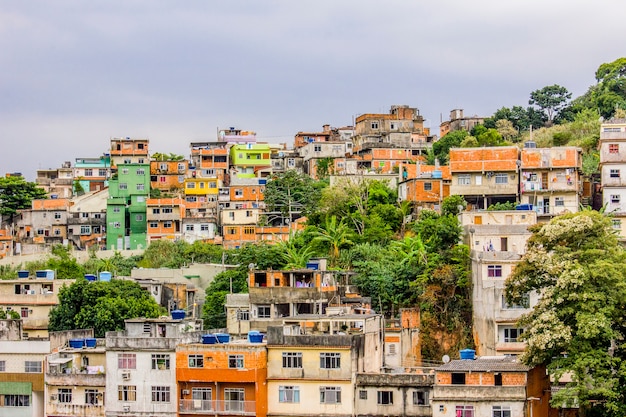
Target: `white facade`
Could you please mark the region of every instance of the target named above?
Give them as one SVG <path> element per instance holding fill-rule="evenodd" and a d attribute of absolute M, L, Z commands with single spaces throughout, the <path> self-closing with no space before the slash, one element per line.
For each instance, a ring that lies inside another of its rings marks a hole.
<path fill-rule="evenodd" d="M 613 118 L 610 122 L 601 125 L 600 140 L 600 159 L 601 179 L 603 194 L 603 204 L 606 208 L 605 211 L 611 214 L 614 228 L 622 238 L 626 237 L 626 119 L 614 120 Z"/>

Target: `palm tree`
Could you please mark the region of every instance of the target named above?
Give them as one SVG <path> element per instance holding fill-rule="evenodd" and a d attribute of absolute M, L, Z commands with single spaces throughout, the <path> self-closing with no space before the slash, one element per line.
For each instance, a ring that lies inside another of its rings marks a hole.
<path fill-rule="evenodd" d="M 334 266 L 339 259 L 340 249 L 343 246 L 352 245 L 353 243 L 350 238 L 353 232 L 343 221 L 337 222 L 337 216 L 326 217 L 324 227 L 317 227 L 313 232 L 314 237 L 313 241 L 324 242 L 330 244 L 330 257 L 331 265 Z"/>
<path fill-rule="evenodd" d="M 285 269 L 297 269 L 306 268 L 306 265 L 314 253 L 313 249 L 307 245 L 298 247 L 296 243 L 298 233 L 290 233 L 289 239 L 278 243 L 278 246 L 282 253 L 282 257 L 285 263 Z"/>
<path fill-rule="evenodd" d="M 401 264 L 416 265 L 425 265 L 427 262 L 427 249 L 423 242 L 420 233 L 416 236 L 412 237 L 406 237 L 402 240 L 391 242 L 392 250 L 402 258 Z"/>

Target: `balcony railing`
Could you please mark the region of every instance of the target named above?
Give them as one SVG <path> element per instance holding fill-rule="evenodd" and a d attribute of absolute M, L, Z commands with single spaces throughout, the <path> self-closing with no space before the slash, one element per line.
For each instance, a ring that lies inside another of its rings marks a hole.
<path fill-rule="evenodd" d="M 209 412 L 212 414 L 231 415 L 256 415 L 256 401 L 240 401 L 218 400 L 205 400 L 181 399 L 179 405 L 179 413 L 192 414 L 196 413 L 201 414 Z"/>

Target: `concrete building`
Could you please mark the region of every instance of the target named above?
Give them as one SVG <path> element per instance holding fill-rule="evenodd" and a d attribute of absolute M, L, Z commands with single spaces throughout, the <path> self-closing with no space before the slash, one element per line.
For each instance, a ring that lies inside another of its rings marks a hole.
<path fill-rule="evenodd" d="M 71 285 L 74 281 L 32 277 L 7 280 L 0 280 L 0 308 L 17 312 L 22 320 L 22 331 L 21 338 L 25 340 L 43 338 L 48 337 L 49 311 L 59 303 L 58 294 L 62 287 Z M 37 275 L 53 277 L 55 271 L 38 271 Z"/>
<path fill-rule="evenodd" d="M 464 109 L 455 109 L 450 112 L 450 121 L 445 121 L 440 124 L 440 138 L 444 136 L 448 133 L 452 131 L 457 131 L 464 130 L 469 132 L 476 126 L 484 123 L 484 117 L 480 117 L 476 115 L 470 116 L 464 116 Z"/>
<path fill-rule="evenodd" d="M 182 226 L 185 209 L 185 204 L 183 199 L 179 197 L 177 198 L 148 198 L 146 202 L 147 239 L 149 243 L 153 241 L 165 239 L 170 240 L 178 240 L 183 237 Z"/>
<path fill-rule="evenodd" d="M 423 416 L 432 416 L 431 399 L 434 375 L 429 373 L 356 373 L 355 378 L 355 397 L 354 416 L 369 416 L 373 417 L 398 416 L 414 417 Z"/>
<path fill-rule="evenodd" d="M 229 144 L 224 141 L 216 142 L 193 142 L 189 145 L 191 149 L 190 166 L 188 173 L 188 177 L 193 177 L 216 178 L 221 181 L 226 181 L 228 170 L 228 152 Z"/>
<path fill-rule="evenodd" d="M 124 138 L 114 138 L 110 139 L 110 164 L 112 171 L 117 170 L 119 165 L 124 164 L 149 164 L 149 139 L 133 139 L 129 137 Z"/>
<path fill-rule="evenodd" d="M 101 157 L 81 158 L 77 158 L 75 159 L 73 176 L 76 182 L 74 189 L 77 184 L 80 188 L 80 191 L 75 189 L 74 192 L 79 193 L 99 191 L 102 190 L 108 186 L 108 180 L 111 175 L 111 159 L 109 154 L 105 154 Z"/>
<path fill-rule="evenodd" d="M 67 223 L 68 227 L 68 240 L 77 248 L 82 250 L 87 249 L 94 245 L 98 247 L 103 247 L 105 243 L 106 210 L 109 193 L 108 188 L 101 191 L 92 192 L 72 198 L 68 211 Z"/>
<path fill-rule="evenodd" d="M 454 148 L 450 149 L 449 163 L 452 180 L 450 187 L 450 194 L 463 196 L 466 201 L 470 204 L 470 208 L 487 209 L 491 204 L 519 201 L 519 172 L 521 163 L 519 159 L 519 149 L 514 146 L 506 146 L 502 147 L 462 148 Z"/>
<path fill-rule="evenodd" d="M 491 356 L 457 360 L 453 360 L 436 369 L 432 401 L 432 417 L 466 417 L 489 416 L 547 416 L 549 411 L 549 381 L 544 368 L 530 368 L 518 362 L 515 358 L 506 356 Z"/>
<path fill-rule="evenodd" d="M 229 151 L 230 175 L 232 181 L 233 177 L 240 178 L 244 178 L 265 177 L 271 173 L 271 148 L 269 144 L 251 143 L 245 144 L 236 144 L 231 146 Z"/>
<path fill-rule="evenodd" d="M 525 252 L 526 242 L 532 234 L 527 228 L 537 223 L 537 212 L 530 210 L 515 210 L 513 211 L 478 211 L 462 212 L 459 216 L 470 251 L 473 291 L 472 299 L 473 313 L 474 337 L 478 353 L 482 355 L 516 355 L 524 352 L 525 344 L 519 339 L 524 330 L 516 324 L 520 317 L 529 311 L 538 301 L 538 295 L 534 293 L 528 294 L 527 302 L 520 305 L 511 305 L 506 302 L 504 295 L 505 280 L 513 270 Z"/>
<path fill-rule="evenodd" d="M 46 395 L 45 417 L 68 416 L 105 417 L 104 399 L 106 376 L 104 339 L 96 340 L 93 336 L 93 330 L 85 331 L 86 339 L 72 339 L 74 346 L 68 345 L 47 356 L 46 363 L 45 385 Z"/>
<path fill-rule="evenodd" d="M 582 149 L 575 147 L 562 147 L 542 148 L 524 147 L 521 152 L 521 173 L 520 200 L 522 204 L 531 204 L 540 217 L 551 217 L 566 213 L 577 212 L 581 203 L 582 191 L 582 180 L 580 172 L 582 165 Z"/>
<path fill-rule="evenodd" d="M 267 335 L 268 362 L 267 379 L 268 416 L 353 416 L 355 407 L 354 388 L 354 375 L 358 373 L 380 372 L 382 364 L 382 342 L 381 338 L 382 316 L 369 314 L 353 314 L 328 316 L 308 314 L 285 319 L 281 327 L 269 327 Z"/>
<path fill-rule="evenodd" d="M 612 214 L 613 227 L 623 240 L 626 236 L 626 119 L 611 119 L 610 121 L 601 125 L 600 140 L 600 162 L 603 204 L 606 208 L 606 212 Z"/>
<path fill-rule="evenodd" d="M 448 166 L 418 164 L 402 164 L 400 168 L 400 182 L 398 185 L 398 199 L 401 201 L 411 201 L 415 210 L 427 209 L 440 212 L 442 200 L 450 195 L 451 174 Z"/>
<path fill-rule="evenodd" d="M 43 200 L 33 200 L 30 210 L 21 210 L 16 218 L 15 224 L 16 240 L 20 244 L 22 253 L 28 253 L 50 247 L 55 244 L 62 244 L 67 243 L 67 227 L 68 209 L 70 205 L 70 199 L 47 199 Z M 35 247 L 35 249 L 28 247 L 30 246 Z"/>
<path fill-rule="evenodd" d="M 244 339 L 233 340 L 229 337 L 225 343 L 206 340 L 207 344 L 194 343 L 178 345 L 176 349 L 176 370 L 179 398 L 179 416 L 210 415 L 216 416 L 237 415 L 265 417 L 267 413 L 267 351 L 264 343 L 252 343 Z"/>
<path fill-rule="evenodd" d="M 164 192 L 176 192 L 183 188 L 183 184 L 187 174 L 188 162 L 185 160 L 150 160 L 150 185 L 152 189 L 158 189 Z"/>
<path fill-rule="evenodd" d="M 36 171 L 36 177 L 35 182 L 37 186 L 44 189 L 50 198 L 70 198 L 73 194 L 73 182 L 74 176 L 72 167 L 70 161 L 65 161 L 60 168 L 54 169 L 40 169 Z"/>
<path fill-rule="evenodd" d="M 105 408 L 107 417 L 116 417 L 123 414 L 141 417 L 175 417 L 178 412 L 178 401 L 175 364 L 176 346 L 181 343 L 192 343 L 200 340 L 202 325 L 200 320 L 173 319 L 165 317 L 157 319 L 136 319 L 126 320 L 124 331 L 106 333 L 106 383 Z"/>

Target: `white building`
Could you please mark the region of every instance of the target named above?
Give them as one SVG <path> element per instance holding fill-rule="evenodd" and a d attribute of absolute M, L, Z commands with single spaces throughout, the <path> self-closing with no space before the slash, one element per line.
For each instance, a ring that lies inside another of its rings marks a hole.
<path fill-rule="evenodd" d="M 601 124 L 600 141 L 600 156 L 601 178 L 603 193 L 603 204 L 606 208 L 606 212 L 611 214 L 614 228 L 619 233 L 622 238 L 626 237 L 626 119 L 612 119 L 608 123 Z"/>

